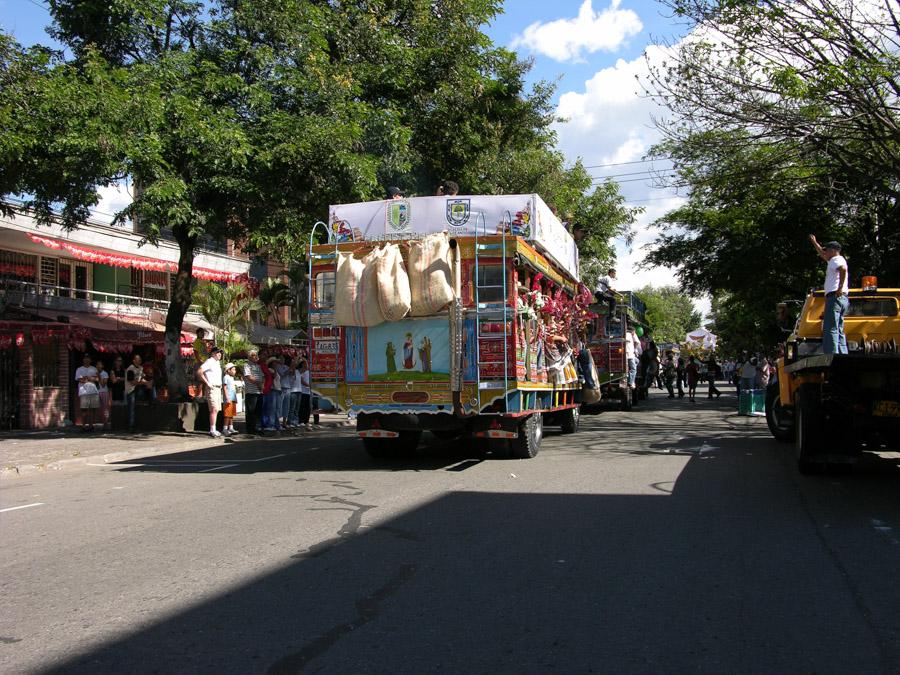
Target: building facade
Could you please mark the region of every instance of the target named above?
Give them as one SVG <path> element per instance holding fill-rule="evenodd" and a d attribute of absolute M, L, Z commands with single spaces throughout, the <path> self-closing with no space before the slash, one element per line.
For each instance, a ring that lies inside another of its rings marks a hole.
<path fill-rule="evenodd" d="M 176 243 L 164 240 L 156 246 L 142 242 L 143 237 L 130 226 L 115 227 L 99 222 L 91 222 L 68 232 L 58 225 L 40 227 L 27 212 L 18 209 L 15 216 L 0 216 L 0 430 L 53 428 L 76 422 L 78 414 L 74 373 L 86 353 L 109 367 L 117 354 L 129 363 L 135 353 L 159 367 L 162 363 L 164 324 L 179 253 Z M 230 242 L 203 245 L 194 260 L 194 277 L 226 283 L 247 279 L 251 261 Z M 190 365 L 191 345 L 199 328 L 210 328 L 197 312 L 187 313 L 182 334 L 187 369 Z"/>

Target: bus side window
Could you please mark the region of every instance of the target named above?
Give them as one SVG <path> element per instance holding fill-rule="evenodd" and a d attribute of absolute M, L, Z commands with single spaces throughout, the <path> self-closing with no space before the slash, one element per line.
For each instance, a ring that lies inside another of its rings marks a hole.
<path fill-rule="evenodd" d="M 326 272 L 320 272 L 315 275 L 314 284 L 314 306 L 318 308 L 330 308 L 334 306 L 335 292 L 335 272 L 328 271 Z"/>
<path fill-rule="evenodd" d="M 478 281 L 477 298 L 480 303 L 492 303 L 503 302 L 505 281 L 502 265 L 496 264 L 480 264 L 477 268 L 477 277 Z M 473 264 L 471 275 L 471 279 L 474 301 L 476 290 L 476 268 Z"/>

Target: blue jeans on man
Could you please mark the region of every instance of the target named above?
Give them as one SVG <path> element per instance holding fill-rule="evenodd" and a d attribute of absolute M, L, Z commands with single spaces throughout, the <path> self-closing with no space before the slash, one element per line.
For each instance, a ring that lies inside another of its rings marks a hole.
<path fill-rule="evenodd" d="M 846 295 L 839 296 L 835 293 L 828 293 L 826 297 L 823 318 L 823 334 L 822 345 L 824 354 L 847 354 L 848 350 L 844 330 L 844 318 L 849 306 L 849 301 Z"/>
<path fill-rule="evenodd" d="M 627 359 L 627 365 L 628 369 L 627 376 L 628 386 L 633 388 L 635 386 L 638 368 L 639 360 L 635 357 Z"/>

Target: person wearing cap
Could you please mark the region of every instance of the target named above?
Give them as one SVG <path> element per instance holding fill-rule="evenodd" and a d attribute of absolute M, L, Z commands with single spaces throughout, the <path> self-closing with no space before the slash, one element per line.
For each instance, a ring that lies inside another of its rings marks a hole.
<path fill-rule="evenodd" d="M 817 241 L 815 235 L 810 234 L 809 238 L 820 257 L 827 262 L 824 287 L 825 295 L 825 306 L 822 329 L 823 333 L 822 344 L 824 354 L 847 354 L 848 350 L 844 330 L 844 317 L 849 307 L 849 272 L 846 259 L 841 255 L 841 245 L 835 241 L 831 241 L 822 246 Z"/>
<path fill-rule="evenodd" d="M 387 198 L 390 200 L 396 200 L 403 199 L 405 196 L 403 191 L 398 187 L 394 186 L 390 186 L 387 190 Z"/>
<path fill-rule="evenodd" d="M 223 385 L 222 389 L 224 401 L 223 408 L 223 435 L 230 436 L 237 433 L 233 426 L 233 420 L 236 415 L 237 409 L 237 395 L 235 381 L 236 367 L 234 363 L 228 362 L 224 368 Z"/>
<path fill-rule="evenodd" d="M 222 407 L 222 374 L 221 361 L 223 357 L 222 348 L 214 347 L 210 351 L 210 356 L 199 368 L 198 375 L 204 386 L 204 392 L 208 405 L 209 411 L 210 429 L 209 434 L 216 439 L 223 435 L 216 429 L 218 414 Z"/>

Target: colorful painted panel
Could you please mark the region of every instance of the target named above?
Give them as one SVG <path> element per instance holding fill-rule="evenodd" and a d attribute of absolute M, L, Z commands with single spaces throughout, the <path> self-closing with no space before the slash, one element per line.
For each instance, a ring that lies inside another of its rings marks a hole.
<path fill-rule="evenodd" d="M 474 320 L 466 320 L 464 323 L 462 368 L 464 380 L 473 382 L 477 379 L 476 331 L 476 325 Z"/>
<path fill-rule="evenodd" d="M 446 318 L 388 322 L 369 328 L 366 348 L 368 382 L 386 381 L 443 381 L 449 379 L 450 350 L 449 339 L 449 324 Z"/>
<path fill-rule="evenodd" d="M 345 327 L 345 331 L 347 355 L 346 360 L 347 382 L 360 382 L 365 381 L 366 364 L 365 335 L 365 329 L 361 327 Z"/>

